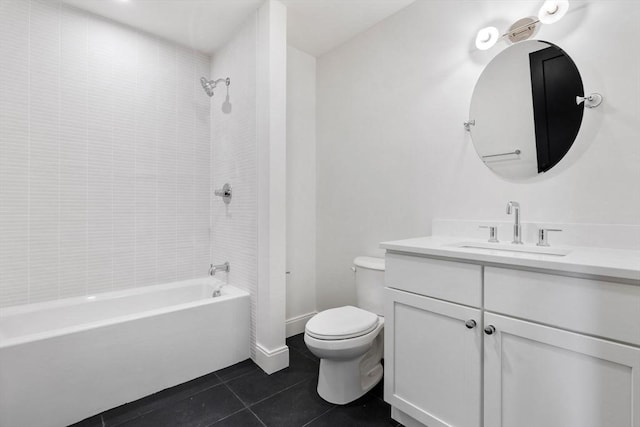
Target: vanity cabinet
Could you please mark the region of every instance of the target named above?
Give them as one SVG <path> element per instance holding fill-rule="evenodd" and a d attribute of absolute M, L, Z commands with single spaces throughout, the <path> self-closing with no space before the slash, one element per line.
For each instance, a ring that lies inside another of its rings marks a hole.
<path fill-rule="evenodd" d="M 405 425 L 413 425 L 465 427 L 477 426 L 492 427 L 640 427 L 640 285 L 599 279 L 569 277 L 543 271 L 534 271 L 387 252 L 385 324 L 385 399 L 397 413 L 412 419 L 400 419 Z M 448 290 L 442 290 L 442 283 L 447 283 Z"/>
<path fill-rule="evenodd" d="M 504 426 L 531 427 L 547 426 L 568 427 L 636 427 L 640 425 L 638 415 L 640 396 L 640 349 L 612 341 L 592 337 L 492 313 L 484 313 L 485 324 L 494 326 L 496 332 L 484 338 L 484 412 L 485 426 L 500 427 Z"/>
<path fill-rule="evenodd" d="M 481 267 L 476 265 L 392 254 L 387 254 L 385 280 L 389 287 L 385 291 L 385 399 L 395 407 L 422 423 L 431 427 L 459 426 L 464 427 L 477 427 L 481 426 L 482 350 Z"/>
<path fill-rule="evenodd" d="M 481 410 L 482 339 L 480 326 L 481 310 L 392 289 L 386 289 L 385 346 L 385 398 L 394 406 L 428 426 L 480 426 Z"/>

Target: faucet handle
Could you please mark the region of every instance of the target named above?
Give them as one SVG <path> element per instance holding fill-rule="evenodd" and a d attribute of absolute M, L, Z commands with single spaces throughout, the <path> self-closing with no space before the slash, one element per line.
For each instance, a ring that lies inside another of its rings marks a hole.
<path fill-rule="evenodd" d="M 498 243 L 499 241 L 497 237 L 497 226 L 488 226 L 484 225 L 486 226 L 479 226 L 479 228 L 488 228 L 489 230 L 489 238 L 488 242 L 494 243 Z"/>
<path fill-rule="evenodd" d="M 537 246 L 550 246 L 548 242 L 548 237 L 547 233 L 550 232 L 558 232 L 563 231 L 562 229 L 540 228 L 538 232 L 538 241 Z"/>

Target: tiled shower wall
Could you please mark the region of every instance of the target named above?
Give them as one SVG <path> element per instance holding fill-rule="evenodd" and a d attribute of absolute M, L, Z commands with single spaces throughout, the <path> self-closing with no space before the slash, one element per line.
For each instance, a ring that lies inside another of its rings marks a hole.
<path fill-rule="evenodd" d="M 255 341 L 257 286 L 257 234 L 258 220 L 257 213 L 257 125 L 256 120 L 257 14 L 252 14 L 225 45 L 214 54 L 211 62 L 212 78 L 231 78 L 231 83 L 228 89 L 220 85 L 212 99 L 211 111 L 212 123 L 212 187 L 220 189 L 227 181 L 233 187 L 233 197 L 231 203 L 227 205 L 217 196 L 212 202 L 212 259 L 215 263 L 230 262 L 229 282 L 251 293 L 251 348 L 253 353 Z"/>
<path fill-rule="evenodd" d="M 198 78 L 209 75 L 210 57 L 60 4 L 55 1 L 2 0 L 0 10 L 0 307 L 206 276 L 210 258 L 210 100 L 201 89 Z"/>

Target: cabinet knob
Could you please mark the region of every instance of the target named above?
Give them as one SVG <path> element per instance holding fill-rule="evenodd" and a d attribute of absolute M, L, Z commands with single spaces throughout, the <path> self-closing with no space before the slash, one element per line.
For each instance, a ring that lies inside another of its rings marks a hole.
<path fill-rule="evenodd" d="M 470 319 L 465 322 L 465 326 L 469 329 L 471 329 L 475 328 L 477 324 L 475 320 L 474 319 Z"/>
<path fill-rule="evenodd" d="M 496 331 L 495 327 L 492 325 L 490 325 L 484 328 L 484 330 L 485 334 L 490 335 L 494 334 Z"/>

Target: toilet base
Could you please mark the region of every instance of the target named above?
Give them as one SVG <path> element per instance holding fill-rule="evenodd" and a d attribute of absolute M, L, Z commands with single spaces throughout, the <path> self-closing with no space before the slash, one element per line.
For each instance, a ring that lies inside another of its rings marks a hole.
<path fill-rule="evenodd" d="M 325 400 L 331 403 L 343 405 L 351 402 L 362 396 L 374 387 L 383 378 L 383 368 L 381 362 L 383 351 L 383 332 L 381 331 L 372 343 L 371 348 L 364 354 L 351 360 L 321 358 L 320 364 L 317 392 Z"/>

